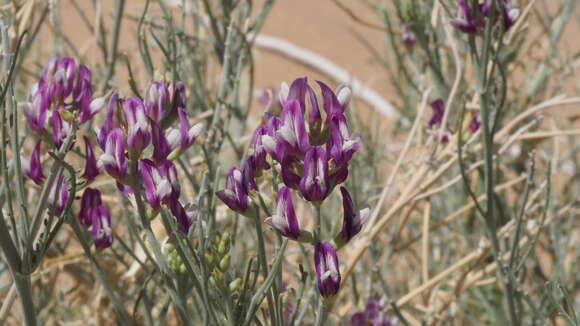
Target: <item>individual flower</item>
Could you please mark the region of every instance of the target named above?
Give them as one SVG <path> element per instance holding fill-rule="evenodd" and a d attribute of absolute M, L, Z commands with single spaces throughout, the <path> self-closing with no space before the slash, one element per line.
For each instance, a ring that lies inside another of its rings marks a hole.
<path fill-rule="evenodd" d="M 97 133 L 97 143 L 104 152 L 106 146 L 106 142 L 109 134 L 112 130 L 120 126 L 118 114 L 117 110 L 120 101 L 117 93 L 115 92 L 110 97 L 107 105 L 107 109 L 104 122 L 102 126 Z"/>
<path fill-rule="evenodd" d="M 56 64 L 56 68 L 53 76 L 52 77 L 52 82 L 49 87 L 51 97 L 58 103 L 62 104 L 67 97 L 72 93 L 74 86 L 74 82 L 77 72 L 77 68 L 75 60 L 71 58 L 67 57 L 62 57 Z"/>
<path fill-rule="evenodd" d="M 144 99 L 144 103 L 147 116 L 157 123 L 161 123 L 164 117 L 169 105 L 169 93 L 163 81 L 153 81 L 150 85 L 145 95 Z"/>
<path fill-rule="evenodd" d="M 352 92 L 349 87 L 343 87 L 339 88 L 336 94 L 332 91 L 333 90 L 321 81 L 317 81 L 321 90 L 324 110 L 327 116 L 328 121 L 335 113 L 339 113 L 343 114 L 349 104 Z"/>
<path fill-rule="evenodd" d="M 127 175 L 127 169 L 128 167 L 126 159 L 125 146 L 125 141 L 122 132 L 119 128 L 115 128 L 108 135 L 105 147 L 105 151 L 100 158 L 99 163 L 109 175 L 118 180 L 123 180 Z"/>
<path fill-rule="evenodd" d="M 361 143 L 360 137 L 350 134 L 345 116 L 342 114 L 334 114 L 331 120 L 331 135 L 327 144 L 327 148 L 331 157 L 332 157 L 334 163 L 333 167 L 345 166 L 350 160 L 355 152 L 359 150 Z"/>
<path fill-rule="evenodd" d="M 307 150 L 309 146 L 308 134 L 306 132 L 304 117 L 299 104 L 297 100 L 289 100 L 284 106 L 282 114 L 282 124 L 276 132 L 276 136 L 277 142 L 280 142 L 284 147 L 284 154 L 288 153 L 292 155 L 302 157 Z"/>
<path fill-rule="evenodd" d="M 277 140 L 276 135 L 277 131 L 282 128 L 282 121 L 278 117 L 266 115 L 266 125 L 265 131 L 263 135 L 261 135 L 260 142 L 264 151 L 270 155 L 273 159 L 279 162 L 283 162 L 285 155 L 285 146 L 283 142 Z"/>
<path fill-rule="evenodd" d="M 378 298 L 370 298 L 367 303 L 364 310 L 354 313 L 351 317 L 349 326 L 393 326 L 398 325 L 398 319 L 391 317 L 385 312 L 385 307 Z"/>
<path fill-rule="evenodd" d="M 170 82 L 168 86 L 169 100 L 169 107 L 173 110 L 177 108 L 186 108 L 187 100 L 185 85 L 181 80 L 176 82 Z M 166 111 L 165 115 L 167 116 L 168 114 Z"/>
<path fill-rule="evenodd" d="M 166 161 L 157 168 L 152 161 L 146 159 L 140 161 L 138 164 L 138 169 L 143 181 L 146 197 L 153 209 L 157 210 L 162 202 L 167 204 L 170 200 L 179 198 L 180 186 L 177 177 L 177 171 L 175 165 L 169 161 Z"/>
<path fill-rule="evenodd" d="M 338 291 L 340 287 L 341 277 L 339 270 L 338 258 L 335 250 L 329 242 L 316 243 L 314 257 L 318 290 L 323 297 L 327 297 L 335 295 Z"/>
<path fill-rule="evenodd" d="M 256 128 L 252 137 L 252 145 L 254 161 L 257 169 L 266 170 L 270 168 L 270 164 L 267 161 L 267 153 L 264 147 L 262 140 L 262 136 L 267 135 L 267 128 L 264 124 Z"/>
<path fill-rule="evenodd" d="M 95 246 L 98 249 L 104 249 L 110 247 L 113 241 L 112 234 L 110 213 L 107 207 L 102 204 L 94 209 L 92 216 L 92 235 Z"/>
<path fill-rule="evenodd" d="M 302 168 L 298 167 L 301 162 L 295 158 L 290 156 L 286 156 L 280 164 L 280 174 L 285 185 L 291 188 L 295 189 L 299 189 L 301 178 L 298 170 Z"/>
<path fill-rule="evenodd" d="M 300 225 L 295 213 L 293 203 L 292 196 L 290 188 L 283 186 L 278 190 L 274 215 L 266 218 L 264 222 L 277 230 L 282 236 L 296 240 L 300 237 L 301 233 Z"/>
<path fill-rule="evenodd" d="M 477 113 L 473 113 L 472 116 L 472 118 L 469 124 L 469 129 L 471 133 L 476 133 L 479 129 L 481 125 L 481 122 Z"/>
<path fill-rule="evenodd" d="M 151 130 L 148 118 L 145 113 L 145 108 L 142 102 L 139 98 L 134 97 L 134 98 L 125 99 L 123 103 L 123 107 L 127 124 L 127 145 L 129 150 L 134 156 L 131 157 L 139 157 L 141 153 L 149 144 L 151 140 Z"/>
<path fill-rule="evenodd" d="M 89 139 L 85 135 L 83 137 L 85 144 L 85 154 L 86 152 L 85 161 L 84 171 L 81 177 L 85 178 L 87 184 L 91 183 L 100 173 L 93 149 Z"/>
<path fill-rule="evenodd" d="M 244 160 L 242 164 L 243 182 L 245 189 L 249 192 L 259 190 L 255 180 L 256 167 L 254 155 L 248 155 Z"/>
<path fill-rule="evenodd" d="M 437 137 L 441 143 L 447 143 L 451 137 L 453 132 L 449 128 L 443 129 L 443 134 L 439 137 L 439 128 L 442 124 L 445 112 L 445 105 L 442 99 L 437 99 L 430 103 L 432 110 L 432 115 L 428 122 L 428 126 Z"/>
<path fill-rule="evenodd" d="M 243 172 L 238 166 L 233 166 L 227 173 L 225 189 L 216 192 L 216 194 L 221 201 L 225 203 L 228 207 L 234 211 L 248 216 L 249 210 L 249 199 L 248 192 L 244 184 L 244 179 Z"/>
<path fill-rule="evenodd" d="M 63 174 L 58 174 L 55 179 L 50 191 L 48 199 L 48 206 L 49 208 L 55 216 L 60 216 L 64 211 L 69 195 L 66 182 Z"/>
<path fill-rule="evenodd" d="M 203 123 L 198 123 L 194 125 L 190 128 L 186 113 L 184 108 L 180 107 L 176 110 L 178 110 L 179 121 L 180 125 L 179 130 L 173 129 L 168 133 L 167 139 L 172 150 L 177 148 L 180 153 L 188 149 L 195 141 L 200 134 L 203 129 Z"/>
<path fill-rule="evenodd" d="M 176 219 L 178 226 L 178 230 L 186 234 L 188 233 L 191 226 L 198 219 L 199 215 L 199 211 L 196 205 L 189 204 L 184 207 L 177 199 L 170 201 L 169 206 L 170 210 L 172 214 Z"/>
<path fill-rule="evenodd" d="M 55 110 L 52 115 L 51 119 L 52 135 L 53 142 L 56 148 L 59 150 L 66 139 L 72 131 L 72 124 L 63 119 L 62 116 L 68 113 L 65 109 L 61 107 Z"/>
<path fill-rule="evenodd" d="M 39 133 L 43 131 L 45 127 L 47 116 L 47 111 L 50 104 L 47 96 L 45 87 L 40 87 L 38 83 L 35 83 L 32 87 L 30 93 L 30 97 L 29 102 L 27 102 L 22 105 L 23 113 L 31 130 Z"/>
<path fill-rule="evenodd" d="M 442 99 L 437 99 L 432 102 L 431 103 L 430 105 L 432 109 L 432 115 L 428 122 L 428 124 L 429 128 L 433 128 L 441 125 L 444 115 L 445 109 L 445 105 Z"/>
<path fill-rule="evenodd" d="M 320 146 L 314 146 L 307 151 L 304 160 L 304 174 L 300 181 L 299 187 L 302 194 L 305 199 L 312 202 L 319 202 L 325 199 L 330 190 L 329 178 L 328 155 Z"/>
<path fill-rule="evenodd" d="M 97 208 L 102 205 L 101 194 L 99 190 L 89 187 L 85 189 L 85 190 L 81 198 L 81 205 L 79 213 L 79 221 L 83 224 L 88 226 L 92 224 L 93 220 L 93 216 L 95 213 Z"/>
<path fill-rule="evenodd" d="M 80 65 L 78 71 L 78 78 L 73 93 L 73 103 L 79 107 L 79 124 L 82 124 L 89 120 L 105 106 L 105 97 L 100 97 L 93 99 L 93 93 L 90 70 L 85 65 Z"/>
<path fill-rule="evenodd" d="M 412 30 L 411 30 L 407 24 L 402 24 L 401 26 L 402 30 L 402 34 L 401 39 L 402 37 L 402 42 L 407 46 L 413 46 L 416 41 L 416 37 Z"/>
<path fill-rule="evenodd" d="M 171 151 L 171 149 L 167 139 L 163 131 L 155 121 L 151 120 L 150 122 L 151 126 L 151 141 L 153 148 L 153 152 L 152 159 L 156 164 L 160 164 L 166 160 Z"/>
<path fill-rule="evenodd" d="M 22 157 L 21 162 L 22 170 L 26 177 L 30 179 L 38 185 L 41 185 L 45 178 L 43 173 L 41 164 L 40 159 L 40 154 L 41 140 L 38 140 L 31 154 L 29 159 Z"/>
<path fill-rule="evenodd" d="M 335 240 L 339 248 L 350 241 L 355 236 L 361 231 L 363 225 L 369 217 L 370 211 L 368 207 L 359 210 L 355 205 L 348 191 L 345 187 L 340 187 L 343 200 L 343 221 L 341 230 Z"/>
<path fill-rule="evenodd" d="M 456 17 L 451 20 L 451 24 L 456 28 L 462 32 L 467 34 L 471 34 L 475 33 L 484 26 L 483 22 L 480 18 L 478 13 L 474 13 L 468 5 L 465 0 L 460 0 L 457 2 Z M 478 6 L 475 10 L 479 11 Z"/>
<path fill-rule="evenodd" d="M 105 100 L 102 96 L 93 100 L 87 105 L 81 106 L 80 112 L 79 115 L 79 124 L 82 124 L 91 119 L 105 106 Z"/>

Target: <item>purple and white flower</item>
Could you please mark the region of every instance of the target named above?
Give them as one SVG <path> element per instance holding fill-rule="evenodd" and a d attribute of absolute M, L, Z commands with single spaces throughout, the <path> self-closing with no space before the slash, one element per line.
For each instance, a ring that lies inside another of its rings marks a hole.
<path fill-rule="evenodd" d="M 326 242 L 316 244 L 314 256 L 318 291 L 324 297 L 332 296 L 338 293 L 340 286 L 341 278 L 337 254 L 335 250 L 330 243 Z"/>
<path fill-rule="evenodd" d="M 339 248 L 350 241 L 355 236 L 361 231 L 363 225 L 369 217 L 370 211 L 368 207 L 359 210 L 355 205 L 348 191 L 345 187 L 340 187 L 343 200 L 343 221 L 341 231 L 334 240 Z"/>
<path fill-rule="evenodd" d="M 284 186 L 279 189 L 277 194 L 275 211 L 274 215 L 266 218 L 264 222 L 277 230 L 282 236 L 296 240 L 301 236 L 301 231 L 299 223 L 294 210 L 292 196 L 290 188 Z"/>
<path fill-rule="evenodd" d="M 309 201 L 317 203 L 325 199 L 330 190 L 329 175 L 328 156 L 325 150 L 318 146 L 314 146 L 307 151 L 304 160 L 304 174 L 300 181 L 299 187 L 304 198 Z"/>
<path fill-rule="evenodd" d="M 48 199 L 48 205 L 49 209 L 55 216 L 59 216 L 63 213 L 66 206 L 68 200 L 69 194 L 65 178 L 63 174 L 56 175 L 56 177 L 50 191 Z"/>
<path fill-rule="evenodd" d="M 45 178 L 42 170 L 42 166 L 40 160 L 40 154 L 41 140 L 38 140 L 31 154 L 29 159 L 25 158 L 26 157 L 21 157 L 21 162 L 22 170 L 26 177 L 30 179 L 38 185 L 41 185 Z"/>
<path fill-rule="evenodd" d="M 84 171 L 82 177 L 86 179 L 87 184 L 92 182 L 100 173 L 93 149 L 89 139 L 85 136 L 83 137 L 85 144 L 85 151 L 86 153 Z"/>
<path fill-rule="evenodd" d="M 98 163 L 104 168 L 107 173 L 117 180 L 123 180 L 127 175 L 128 164 L 126 160 L 125 141 L 121 129 L 115 127 L 108 135 L 105 145 L 105 151 L 101 156 Z"/>
<path fill-rule="evenodd" d="M 138 98 L 134 97 L 134 98 L 125 99 L 123 103 L 123 107 L 127 124 L 127 142 L 128 148 L 132 156 L 130 157 L 139 157 L 141 153 L 149 144 L 151 140 L 151 129 L 148 118 L 145 113 L 145 108 L 142 101 Z"/>
<path fill-rule="evenodd" d="M 243 171 L 239 167 L 235 166 L 230 168 L 227 174 L 225 189 L 216 192 L 216 194 L 221 201 L 225 203 L 228 207 L 234 211 L 247 216 L 250 213 L 248 192 L 244 184 L 244 178 Z"/>

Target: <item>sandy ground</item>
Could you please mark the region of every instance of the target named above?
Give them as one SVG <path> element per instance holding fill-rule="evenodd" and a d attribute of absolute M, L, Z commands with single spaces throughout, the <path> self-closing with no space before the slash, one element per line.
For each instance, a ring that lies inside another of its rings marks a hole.
<path fill-rule="evenodd" d="M 315 52 L 332 61 L 359 79 L 367 86 L 375 90 L 391 103 L 394 99 L 393 87 L 384 70 L 376 60 L 362 41 L 363 37 L 378 53 L 384 53 L 384 37 L 382 32 L 365 26 L 350 17 L 331 0 L 278 0 L 275 5 L 263 29 L 262 34 L 282 38 L 298 46 Z M 278 86 L 281 81 L 290 81 L 298 77 L 307 76 L 312 80 L 318 79 L 336 85 L 328 76 L 324 76 L 305 66 L 276 54 L 260 50 L 254 52 L 256 78 L 255 83 L 256 89 L 269 86 Z M 62 10 L 60 19 L 63 33 L 86 54 L 96 50 L 91 34 L 82 23 L 78 15 L 67 0 L 60 0 Z M 580 20 L 576 19 L 566 30 L 560 50 L 571 54 L 580 50 Z M 377 14 L 362 1 L 342 1 L 360 20 L 377 25 L 381 25 Z M 127 23 L 122 26 L 120 51 L 130 53 L 135 50 L 135 24 Z M 102 0 L 100 6 L 109 28 L 112 20 L 113 0 Z M 142 10 L 144 1 L 128 0 L 126 4 L 126 12 L 135 15 Z M 96 15 L 89 1 L 77 1 L 86 11 L 86 15 L 91 19 Z M 127 86 L 125 80 L 117 80 L 122 89 Z M 121 76 L 127 74 L 122 66 L 117 69 Z M 253 5 L 257 7 L 264 3 L 264 0 L 259 0 Z"/>

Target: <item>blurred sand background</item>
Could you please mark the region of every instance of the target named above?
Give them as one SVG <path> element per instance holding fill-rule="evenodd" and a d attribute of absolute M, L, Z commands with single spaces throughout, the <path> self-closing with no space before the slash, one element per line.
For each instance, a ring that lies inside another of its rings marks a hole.
<path fill-rule="evenodd" d="M 384 35 L 381 31 L 365 26 L 354 20 L 332 0 L 280 0 L 275 3 L 261 34 L 282 38 L 298 46 L 315 52 L 327 58 L 359 79 L 367 86 L 375 90 L 391 103 L 394 99 L 393 87 L 384 70 L 366 46 L 371 45 L 377 53 L 385 54 Z M 307 76 L 312 80 L 317 79 L 336 85 L 328 76 L 324 76 L 308 67 L 274 53 L 258 49 L 254 52 L 255 68 L 255 89 L 270 86 L 278 86 L 281 81 L 289 81 L 301 76 Z M 60 18 L 62 31 L 85 55 L 97 50 L 91 31 L 87 29 L 68 0 L 61 0 L 56 2 L 62 9 Z M 580 51 L 580 18 L 573 18 L 564 34 L 560 51 L 570 54 Z M 381 25 L 378 15 L 362 1 L 340 1 L 360 19 L 376 25 Z M 131 54 L 136 50 L 136 24 L 127 20 L 122 26 L 120 51 Z M 111 28 L 113 13 L 113 0 L 102 0 L 101 7 L 106 27 Z M 137 0 L 127 0 L 125 11 L 129 14 L 135 16 L 141 12 L 145 1 Z M 129 88 L 126 80 L 120 80 L 127 74 L 124 65 L 118 65 L 118 72 L 120 77 L 117 81 L 118 86 L 123 89 Z M 76 1 L 84 8 L 89 19 L 94 19 L 95 11 L 89 1 Z M 253 3 L 257 9 L 265 0 L 260 0 Z M 132 68 L 138 71 L 140 62 L 134 62 Z M 569 86 L 577 86 L 580 82 L 577 77 L 575 84 Z M 529 1 L 519 1 L 523 4 Z"/>

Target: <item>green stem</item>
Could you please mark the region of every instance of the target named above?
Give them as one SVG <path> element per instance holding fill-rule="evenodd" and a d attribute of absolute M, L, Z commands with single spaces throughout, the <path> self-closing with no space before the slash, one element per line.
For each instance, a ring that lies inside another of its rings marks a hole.
<path fill-rule="evenodd" d="M 253 218 L 254 222 L 258 239 L 258 256 L 262 269 L 265 280 L 269 274 L 268 265 L 265 248 L 265 243 L 263 235 L 263 231 L 260 218 L 258 205 L 255 208 L 257 217 Z M 275 310 L 276 305 L 275 302 L 274 289 L 269 289 L 267 297 L 268 303 L 268 307 L 271 320 L 271 325 L 278 325 Z"/>
<path fill-rule="evenodd" d="M 108 69 L 104 79 L 103 80 L 101 86 L 101 92 L 107 89 L 107 85 L 115 72 L 115 68 L 117 57 L 117 51 L 121 25 L 124 9 L 125 0 L 117 0 L 115 10 L 115 19 L 113 29 L 113 36 L 110 55 L 110 59 L 108 63 Z"/>

